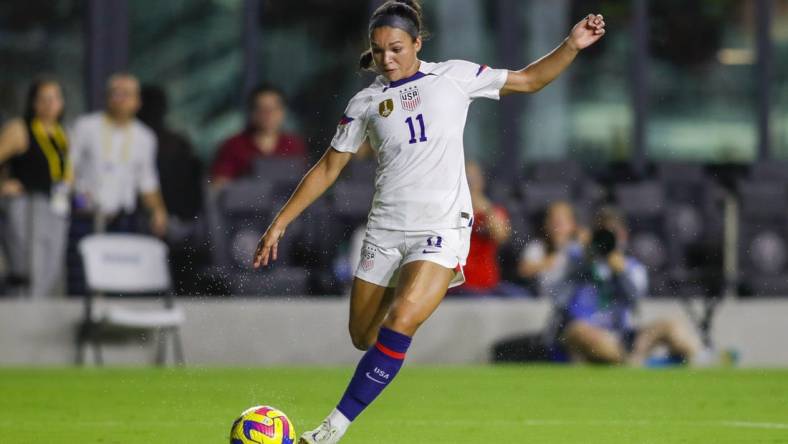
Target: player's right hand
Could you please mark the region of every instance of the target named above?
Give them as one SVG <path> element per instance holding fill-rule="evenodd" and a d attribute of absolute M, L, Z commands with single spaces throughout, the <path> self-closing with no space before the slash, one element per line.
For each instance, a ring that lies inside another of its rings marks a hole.
<path fill-rule="evenodd" d="M 253 265 L 256 269 L 269 264 L 269 260 L 277 260 L 278 241 L 285 235 L 285 228 L 272 224 L 262 236 L 258 244 L 253 260 Z"/>

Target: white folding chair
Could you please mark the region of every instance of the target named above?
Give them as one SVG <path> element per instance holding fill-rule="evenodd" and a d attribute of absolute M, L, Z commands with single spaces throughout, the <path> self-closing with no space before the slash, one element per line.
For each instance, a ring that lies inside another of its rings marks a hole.
<path fill-rule="evenodd" d="M 154 330 L 159 340 L 156 363 L 163 366 L 166 362 L 167 340 L 172 337 L 176 363 L 180 365 L 184 363 L 183 349 L 179 329 L 184 321 L 184 314 L 175 304 L 167 260 L 168 248 L 161 240 L 148 236 L 128 234 L 95 234 L 83 238 L 79 244 L 79 250 L 83 259 L 88 293 L 85 297 L 85 315 L 77 337 L 77 363 L 84 364 L 85 344 L 90 343 L 93 349 L 96 363 L 102 365 L 101 341 L 108 331 L 125 329 L 134 330 Z M 163 294 L 163 307 L 159 309 L 130 309 L 115 301 L 107 300 L 106 293 L 121 296 L 151 294 Z"/>

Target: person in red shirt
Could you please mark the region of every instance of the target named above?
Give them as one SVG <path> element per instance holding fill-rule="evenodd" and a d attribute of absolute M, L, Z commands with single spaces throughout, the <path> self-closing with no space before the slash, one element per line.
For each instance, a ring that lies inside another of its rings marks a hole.
<path fill-rule="evenodd" d="M 508 214 L 505 208 L 490 201 L 485 194 L 485 179 L 481 166 L 474 162 L 467 162 L 466 171 L 474 212 L 473 230 L 471 234 L 470 251 L 464 271 L 466 280 L 464 286 L 459 287 L 458 294 L 488 294 L 514 296 L 527 294 L 525 290 L 513 284 L 506 282 L 502 282 L 497 248 L 511 237 L 511 227 Z"/>
<path fill-rule="evenodd" d="M 306 159 L 306 147 L 304 141 L 300 136 L 282 132 L 286 114 L 285 97 L 279 89 L 269 85 L 264 85 L 257 88 L 250 93 L 248 101 L 248 121 L 246 129 L 228 139 L 221 145 L 211 169 L 212 185 L 216 187 L 220 187 L 230 181 L 251 173 L 254 161 L 258 158 L 265 157 L 296 157 Z"/>

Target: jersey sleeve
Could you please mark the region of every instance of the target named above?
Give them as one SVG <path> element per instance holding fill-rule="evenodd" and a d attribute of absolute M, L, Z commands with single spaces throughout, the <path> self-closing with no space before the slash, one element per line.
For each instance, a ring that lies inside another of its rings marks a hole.
<path fill-rule="evenodd" d="M 500 91 L 506 83 L 508 76 L 508 70 L 504 69 L 493 69 L 486 65 L 482 65 L 462 60 L 454 60 L 445 62 L 448 69 L 447 76 L 454 80 L 457 84 L 468 96 L 471 100 L 479 98 L 484 98 L 498 100 L 500 97 Z"/>
<path fill-rule="evenodd" d="M 356 153 L 366 138 L 367 134 L 367 113 L 368 101 L 366 97 L 358 94 L 350 100 L 342 117 L 339 123 L 335 134 L 331 142 L 331 147 L 340 152 L 345 152 Z"/>

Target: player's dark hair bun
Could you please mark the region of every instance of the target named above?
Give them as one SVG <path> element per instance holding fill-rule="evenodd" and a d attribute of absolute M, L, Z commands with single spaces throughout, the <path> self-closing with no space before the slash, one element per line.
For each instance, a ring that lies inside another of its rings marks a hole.
<path fill-rule="evenodd" d="M 371 29 L 377 20 L 384 16 L 396 16 L 411 22 L 415 31 L 414 39 L 417 37 L 424 39 L 428 36 L 423 23 L 423 10 L 420 1 L 416 0 L 389 0 L 374 11 L 370 20 Z M 368 49 L 360 55 L 359 65 L 362 70 L 371 70 L 373 63 L 372 51 Z"/>

